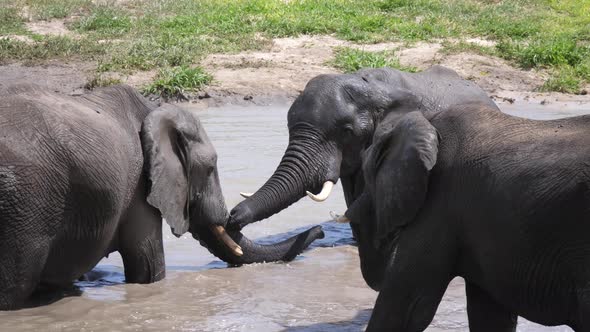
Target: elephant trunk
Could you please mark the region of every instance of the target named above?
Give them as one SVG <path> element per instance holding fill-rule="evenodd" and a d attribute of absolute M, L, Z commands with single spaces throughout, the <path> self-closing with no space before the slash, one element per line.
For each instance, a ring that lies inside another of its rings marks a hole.
<path fill-rule="evenodd" d="M 278 167 L 273 174 L 260 189 L 236 206 L 231 212 L 230 226 L 241 228 L 250 223 L 265 219 L 286 208 L 306 195 L 306 191 L 318 192 L 325 181 L 331 181 L 335 183 L 339 177 L 339 168 L 341 155 L 334 144 L 327 142 L 323 135 L 307 124 L 300 124 L 290 131 L 289 144 Z"/>
<path fill-rule="evenodd" d="M 250 240 L 239 231 L 234 231 L 228 230 L 229 235 L 243 251 L 243 255 L 238 256 L 214 234 L 210 227 L 198 226 L 191 230 L 192 235 L 215 256 L 232 265 L 279 261 L 291 261 L 311 244 L 314 240 L 323 238 L 324 234 L 320 226 L 316 226 L 308 230 L 276 244 L 264 245 L 258 244 Z"/>

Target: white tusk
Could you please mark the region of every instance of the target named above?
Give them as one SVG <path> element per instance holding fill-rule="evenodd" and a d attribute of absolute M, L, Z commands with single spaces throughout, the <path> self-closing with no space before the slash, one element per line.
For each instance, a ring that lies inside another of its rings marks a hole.
<path fill-rule="evenodd" d="M 330 194 L 334 185 L 334 183 L 330 181 L 326 181 L 324 184 L 320 193 L 316 195 L 308 191 L 306 191 L 307 195 L 313 200 L 317 202 L 322 202 L 326 200 Z"/>
<path fill-rule="evenodd" d="M 217 225 L 212 225 L 210 227 L 212 231 L 218 239 L 224 243 L 233 253 L 234 255 L 238 256 L 242 256 L 243 254 L 242 248 L 236 243 L 234 241 L 227 233 L 223 226 Z"/>
<path fill-rule="evenodd" d="M 344 215 L 339 215 L 332 211 L 330 211 L 330 215 L 335 222 L 340 223 L 349 223 L 351 222 L 349 218 L 348 218 Z"/>
<path fill-rule="evenodd" d="M 252 193 L 240 192 L 240 195 L 244 198 L 248 198 L 254 194 Z"/>

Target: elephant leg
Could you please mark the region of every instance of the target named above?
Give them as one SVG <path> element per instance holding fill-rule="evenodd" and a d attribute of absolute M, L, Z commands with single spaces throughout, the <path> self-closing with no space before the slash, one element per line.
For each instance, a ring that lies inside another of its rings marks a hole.
<path fill-rule="evenodd" d="M 160 215 L 151 207 L 147 206 L 147 203 L 140 202 L 128 214 L 121 224 L 118 237 L 119 251 L 123 259 L 125 272 L 126 282 L 131 283 L 150 283 L 158 281 L 165 277 L 165 263 L 162 236 L 162 224 Z"/>
<path fill-rule="evenodd" d="M 150 283 L 158 281 L 165 277 L 165 264 L 161 228 L 157 235 L 153 234 L 147 235 L 141 240 L 133 243 L 122 243 L 119 250 L 123 260 L 125 273 L 126 282 L 131 283 Z"/>
<path fill-rule="evenodd" d="M 16 238 L 3 243 L 0 247 L 0 310 L 11 310 L 21 308 L 35 290 L 40 281 L 42 272 L 44 268 L 48 253 L 46 242 L 39 238 L 34 238 L 34 240 L 27 240 Z"/>
<path fill-rule="evenodd" d="M 428 284 L 418 283 L 414 283 L 407 279 L 403 282 L 398 279 L 400 275 L 393 275 L 387 278 L 386 282 L 379 294 L 366 331 L 397 331 L 402 332 L 413 331 L 411 332 L 423 331 L 428 327 L 434 316 L 441 300 L 448 285 L 449 280 L 444 277 L 445 282 L 432 282 Z"/>
<path fill-rule="evenodd" d="M 512 332 L 516 331 L 517 319 L 517 315 L 509 311 L 502 305 L 497 302 L 485 291 L 475 284 L 466 281 L 467 309 L 469 325 L 470 331 L 479 332 L 485 332 L 489 331 L 500 332 Z"/>
<path fill-rule="evenodd" d="M 417 232 L 399 240 L 399 245 L 394 250 L 389 267 L 386 271 L 376 303 L 366 331 L 387 331 L 412 332 L 425 330 L 431 322 L 453 275 L 452 269 L 454 262 L 448 242 L 441 242 L 440 238 L 431 237 L 421 232 Z M 417 236 L 423 237 L 416 241 Z"/>
<path fill-rule="evenodd" d="M 572 316 L 571 321 L 567 325 L 571 327 L 575 331 L 590 331 L 590 290 L 586 290 L 586 287 L 578 290 L 577 309 Z"/>

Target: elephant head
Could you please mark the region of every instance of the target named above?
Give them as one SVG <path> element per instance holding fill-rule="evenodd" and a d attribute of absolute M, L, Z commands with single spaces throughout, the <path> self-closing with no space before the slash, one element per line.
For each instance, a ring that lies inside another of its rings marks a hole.
<path fill-rule="evenodd" d="M 363 170 L 365 181 L 364 191 L 347 210 L 344 218 L 339 218 L 341 222 L 351 221 L 358 242 L 362 273 L 365 280 L 373 289 L 379 290 L 385 270 L 391 263 L 400 231 L 415 219 L 421 210 L 426 199 L 430 174 L 437 161 L 439 139 L 437 131 L 421 113 L 413 111 L 403 115 L 391 114 L 385 118 L 376 130 L 373 143 L 363 155 Z"/>
<path fill-rule="evenodd" d="M 261 246 L 250 241 L 237 231 L 227 232 L 224 227 L 229 217 L 220 185 L 216 163 L 217 155 L 205 131 L 197 117 L 192 113 L 171 105 L 165 105 L 151 112 L 142 122 L 141 137 L 145 162 L 144 167 L 148 180 L 147 202 L 158 209 L 176 236 L 180 236 L 188 231 L 216 256 L 231 264 L 240 264 L 265 261 L 288 260 L 292 259 L 310 244 L 315 239 L 323 236 L 321 228 L 316 227 L 275 245 Z"/>
<path fill-rule="evenodd" d="M 361 152 L 371 144 L 375 129 L 385 114 L 392 112 L 402 114 L 422 107 L 421 100 L 407 90 L 397 85 L 388 83 L 381 76 L 386 75 L 388 70 L 361 71 L 354 74 L 336 75 L 320 75 L 311 80 L 289 109 L 288 116 L 289 144 L 280 163 L 274 173 L 262 187 L 232 210 L 232 224 L 242 227 L 252 222 L 267 218 L 292 204 L 307 194 L 312 198 L 319 201 L 326 199 L 332 186 L 340 178 L 343 184 L 348 206 L 357 196 L 356 192 L 362 192 L 361 156 Z M 317 196 L 311 193 L 321 191 Z"/>

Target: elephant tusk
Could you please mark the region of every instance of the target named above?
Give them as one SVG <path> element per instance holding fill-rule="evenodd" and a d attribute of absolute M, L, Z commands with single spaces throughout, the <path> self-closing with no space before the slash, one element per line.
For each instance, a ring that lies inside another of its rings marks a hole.
<path fill-rule="evenodd" d="M 331 181 L 326 181 L 324 184 L 320 193 L 316 195 L 308 191 L 306 191 L 307 195 L 313 200 L 317 202 L 322 202 L 326 200 L 329 196 L 331 192 L 334 185 L 335 184 Z"/>
<path fill-rule="evenodd" d="M 330 211 L 330 215 L 335 222 L 340 223 L 350 223 L 351 221 L 349 218 L 344 215 L 339 215 L 334 212 L 335 211 Z"/>
<path fill-rule="evenodd" d="M 210 226 L 212 231 L 218 239 L 222 242 L 232 251 L 234 255 L 238 256 L 242 256 L 243 254 L 242 248 L 236 243 L 234 241 L 227 233 L 223 226 L 217 225 L 214 225 Z"/>
<path fill-rule="evenodd" d="M 244 198 L 248 198 L 252 196 L 253 194 L 254 193 L 240 192 L 240 195 Z"/>

